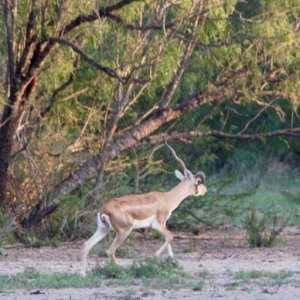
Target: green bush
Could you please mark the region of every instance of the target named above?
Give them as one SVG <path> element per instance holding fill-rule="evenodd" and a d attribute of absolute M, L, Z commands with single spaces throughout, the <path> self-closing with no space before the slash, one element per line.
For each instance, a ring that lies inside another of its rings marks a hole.
<path fill-rule="evenodd" d="M 247 231 L 249 245 L 253 247 L 268 247 L 273 246 L 276 241 L 277 241 L 279 236 L 286 226 L 292 215 L 285 217 L 280 217 L 277 212 L 275 206 L 274 201 L 271 208 L 264 212 L 259 212 L 254 202 L 252 202 L 249 207 L 244 226 Z"/>

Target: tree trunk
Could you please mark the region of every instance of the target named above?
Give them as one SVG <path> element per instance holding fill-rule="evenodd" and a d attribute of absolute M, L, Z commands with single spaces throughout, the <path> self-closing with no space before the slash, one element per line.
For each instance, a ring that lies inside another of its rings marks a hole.
<path fill-rule="evenodd" d="M 2 118 L 1 122 L 2 126 L 0 128 L 0 207 L 3 207 L 7 205 L 7 188 L 9 176 L 9 167 L 14 147 L 14 137 L 18 123 L 18 118 L 16 108 L 11 105 L 6 105 Z M 16 103 L 15 99 L 11 99 L 10 103 Z"/>

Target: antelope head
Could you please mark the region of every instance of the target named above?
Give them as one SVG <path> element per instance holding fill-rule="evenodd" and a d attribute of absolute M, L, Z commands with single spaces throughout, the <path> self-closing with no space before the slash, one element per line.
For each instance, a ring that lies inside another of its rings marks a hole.
<path fill-rule="evenodd" d="M 198 172 L 194 175 L 186 166 L 182 159 L 179 158 L 175 151 L 170 145 L 166 143 L 176 161 L 179 163 L 183 170 L 183 173 L 177 170 L 175 170 L 175 176 L 181 181 L 186 182 L 190 187 L 191 192 L 190 196 L 202 196 L 207 193 L 207 188 L 204 184 L 206 177 L 204 173 L 202 172 Z"/>

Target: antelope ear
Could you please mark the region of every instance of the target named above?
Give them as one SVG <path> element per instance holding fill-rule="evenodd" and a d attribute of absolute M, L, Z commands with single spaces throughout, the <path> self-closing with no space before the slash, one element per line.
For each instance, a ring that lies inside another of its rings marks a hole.
<path fill-rule="evenodd" d="M 178 179 L 181 181 L 184 180 L 185 176 L 180 172 L 181 171 L 175 170 L 175 175 L 177 178 Z"/>

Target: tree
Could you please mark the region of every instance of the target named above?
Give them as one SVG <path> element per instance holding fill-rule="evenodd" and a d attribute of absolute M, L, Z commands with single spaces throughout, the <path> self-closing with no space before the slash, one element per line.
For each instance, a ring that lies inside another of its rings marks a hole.
<path fill-rule="evenodd" d="M 216 136 L 228 138 L 248 139 L 271 135 L 299 136 L 300 130 L 296 125 L 296 120 L 291 121 L 289 127 L 270 132 L 254 126 L 256 119 L 266 113 L 275 112 L 274 117 L 284 119 L 284 112 L 280 101 L 291 101 L 295 112 L 298 106 L 299 84 L 298 80 L 299 66 L 297 19 L 300 12 L 296 1 L 257 1 L 253 7 L 233 0 L 201 1 L 142 1 L 134 0 L 104 1 L 97 5 L 95 1 L 86 1 L 84 10 L 78 1 L 29 1 L 29 6 L 23 3 L 2 0 L 2 24 L 5 29 L 0 35 L 6 46 L 1 49 L 1 56 L 5 57 L 1 66 L 3 77 L 3 104 L 0 128 L 0 206 L 9 205 L 14 198 L 7 185 L 15 176 L 10 175 L 10 168 L 20 155 L 26 156 L 33 144 L 37 145 L 47 133 L 46 126 L 58 129 L 65 140 L 59 148 L 78 160 L 74 162 L 63 161 L 63 170 L 49 190 L 42 190 L 37 183 L 31 196 L 37 202 L 23 221 L 28 225 L 35 224 L 58 207 L 64 197 L 96 175 L 100 178 L 106 163 L 119 155 L 147 142 L 156 143 L 175 138 L 183 139 L 192 136 Z M 255 108 L 247 121 L 239 128 L 225 132 L 219 129 L 204 127 L 207 120 L 226 106 L 241 107 L 250 102 Z M 166 126 L 188 114 L 201 112 L 202 118 L 189 124 L 196 129 L 165 131 Z M 54 154 L 61 159 L 61 152 Z M 80 108 L 74 107 L 75 102 Z"/>

